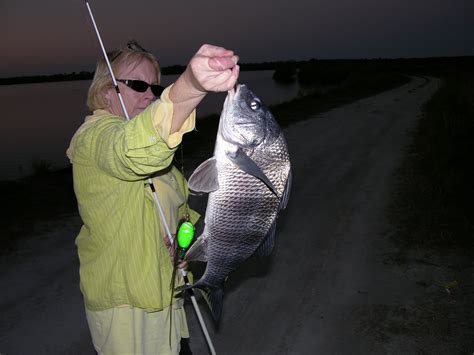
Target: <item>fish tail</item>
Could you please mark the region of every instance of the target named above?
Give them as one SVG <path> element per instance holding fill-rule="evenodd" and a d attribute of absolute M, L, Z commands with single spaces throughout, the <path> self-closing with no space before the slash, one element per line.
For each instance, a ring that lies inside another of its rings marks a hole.
<path fill-rule="evenodd" d="M 223 302 L 224 292 L 222 287 L 211 287 L 202 285 L 197 285 L 194 287 L 198 288 L 201 293 L 206 301 L 208 305 L 214 320 L 217 324 L 221 316 L 223 307 Z"/>
<path fill-rule="evenodd" d="M 223 304 L 223 300 L 224 294 L 223 287 L 213 287 L 199 281 L 193 285 L 184 285 L 180 286 L 175 289 L 176 292 L 182 292 L 186 290 L 198 289 L 208 305 L 211 312 L 213 318 L 216 323 L 219 321 L 222 312 Z"/>

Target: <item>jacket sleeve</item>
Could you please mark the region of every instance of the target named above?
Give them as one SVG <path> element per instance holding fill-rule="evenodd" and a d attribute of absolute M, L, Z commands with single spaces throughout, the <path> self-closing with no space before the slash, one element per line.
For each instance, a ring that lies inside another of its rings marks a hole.
<path fill-rule="evenodd" d="M 169 98 L 169 86 L 163 93 L 160 100 L 156 101 L 141 113 L 129 121 L 101 110 L 103 117 L 97 120 L 75 138 L 73 160 L 73 164 L 95 165 L 105 173 L 124 180 L 135 180 L 142 179 L 155 172 L 165 168 L 171 163 L 174 153 L 182 139 L 183 134 L 195 128 L 195 111 L 188 117 L 179 131 L 172 134 L 170 132 L 173 110 L 173 104 Z"/>

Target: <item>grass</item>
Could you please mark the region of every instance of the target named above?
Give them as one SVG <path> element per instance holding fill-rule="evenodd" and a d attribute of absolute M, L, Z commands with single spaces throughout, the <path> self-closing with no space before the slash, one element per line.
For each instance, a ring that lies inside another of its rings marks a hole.
<path fill-rule="evenodd" d="M 397 173 L 397 182 L 392 193 L 392 202 L 389 208 L 389 219 L 398 231 L 391 237 L 399 252 L 392 257 L 401 278 L 415 287 L 400 303 L 364 306 L 358 311 L 363 335 L 383 344 L 386 349 L 394 349 L 412 353 L 463 354 L 472 353 L 474 346 L 473 332 L 474 328 L 474 278 L 473 267 L 474 245 L 473 232 L 474 210 L 471 205 L 474 198 L 472 153 L 474 149 L 474 74 L 471 66 L 456 65 L 449 66 L 433 72 L 443 78 L 442 86 L 424 106 L 422 115 L 415 130 L 412 142 Z M 434 74 L 423 68 L 425 76 Z"/>
<path fill-rule="evenodd" d="M 474 209 L 472 205 L 474 198 L 474 170 L 472 162 L 472 152 L 474 152 L 474 72 L 460 71 L 444 75 L 442 87 L 424 107 L 424 114 L 420 120 L 414 136 L 413 142 L 399 171 L 397 188 L 394 192 L 394 200 L 390 210 L 391 220 L 399 228 L 395 240 L 402 248 L 426 248 L 440 252 L 461 248 L 464 252 L 474 254 Z"/>

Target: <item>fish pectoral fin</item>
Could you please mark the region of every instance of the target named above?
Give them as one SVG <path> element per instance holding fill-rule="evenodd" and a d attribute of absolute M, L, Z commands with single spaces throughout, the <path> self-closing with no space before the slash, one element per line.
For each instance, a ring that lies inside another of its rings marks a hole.
<path fill-rule="evenodd" d="M 234 165 L 235 165 L 241 170 L 259 179 L 266 184 L 269 189 L 277 196 L 278 196 L 277 190 L 272 183 L 265 174 L 260 168 L 243 150 L 239 148 L 234 154 L 229 154 L 227 155 Z"/>
<path fill-rule="evenodd" d="M 204 236 L 204 234 L 203 234 L 195 241 L 187 252 L 184 259 L 187 261 L 197 261 L 206 262 L 208 261 L 207 248 L 207 240 Z"/>
<path fill-rule="evenodd" d="M 283 193 L 282 198 L 280 202 L 279 210 L 282 210 L 286 208 L 289 199 L 292 183 L 292 172 L 291 167 L 289 171 L 289 172 L 285 186 Z"/>
<path fill-rule="evenodd" d="M 211 157 L 197 167 L 192 174 L 189 179 L 188 183 L 189 189 L 196 192 L 207 193 L 217 190 L 219 187 L 218 180 L 218 176 L 215 157 Z"/>
<path fill-rule="evenodd" d="M 270 255 L 273 249 L 275 243 L 276 227 L 276 218 L 275 218 L 267 234 L 255 252 L 256 257 L 264 257 Z"/>

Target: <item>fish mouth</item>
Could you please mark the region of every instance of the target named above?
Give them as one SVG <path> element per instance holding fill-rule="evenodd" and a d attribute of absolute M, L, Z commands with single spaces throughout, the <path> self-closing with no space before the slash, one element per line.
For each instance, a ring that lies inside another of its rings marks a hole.
<path fill-rule="evenodd" d="M 231 108 L 232 104 L 236 99 L 237 98 L 240 91 L 240 87 L 244 85 L 242 84 L 237 84 L 236 82 L 236 85 L 228 91 L 228 94 L 224 101 L 223 110 L 221 114 L 221 117 L 225 117 L 227 114 L 229 109 Z"/>
<path fill-rule="evenodd" d="M 235 83 L 237 84 L 231 89 L 228 92 L 229 97 L 230 101 L 233 101 L 236 96 L 238 96 L 239 90 L 240 92 L 240 87 L 244 85 L 242 84 Z"/>

